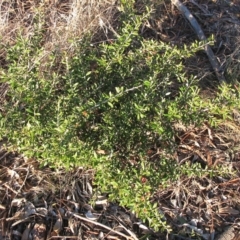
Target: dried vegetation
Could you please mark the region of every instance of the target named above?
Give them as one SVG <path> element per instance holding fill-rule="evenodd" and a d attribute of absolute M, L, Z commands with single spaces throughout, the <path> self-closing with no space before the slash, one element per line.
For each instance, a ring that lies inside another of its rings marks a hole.
<path fill-rule="evenodd" d="M 177 152 L 175 154 L 176 161 L 180 164 L 188 163 L 193 164 L 200 163 L 205 169 L 206 165 L 216 173 L 221 170 L 221 176 L 217 174 L 212 178 L 209 177 L 209 173 L 200 177 L 192 176 L 184 177 L 177 182 L 172 184 L 164 191 L 159 191 L 155 196 L 155 201 L 158 201 L 162 212 L 164 212 L 168 220 L 180 235 L 184 232 L 196 232 L 201 235 L 203 239 L 215 239 L 217 233 L 222 232 L 229 224 L 238 227 L 240 210 L 240 196 L 239 192 L 240 170 L 239 166 L 240 156 L 239 140 L 240 138 L 240 127 L 239 122 L 228 122 L 226 121 L 219 126 L 219 128 L 213 130 L 206 125 L 201 128 L 186 128 L 178 123 L 176 126 L 179 132 L 177 139 L 179 143 Z M 233 235 L 237 238 L 225 238 L 228 239 L 239 239 L 238 231 Z"/>
<path fill-rule="evenodd" d="M 194 15 L 201 26 L 207 38 L 214 36 L 214 43 L 212 46 L 213 51 L 218 60 L 222 70 L 225 74 L 228 80 L 232 79 L 237 80 L 239 75 L 238 69 L 239 63 L 240 22 L 239 17 L 239 1 L 200 1 L 191 0 L 184 3 Z M 197 37 L 187 20 L 182 16 L 180 12 L 169 3 L 169 1 L 164 1 L 163 3 L 158 5 L 152 19 L 149 19 L 149 22 L 144 29 L 144 34 L 149 37 L 173 44 L 174 45 L 181 46 L 184 44 L 189 44 L 197 40 Z M 201 81 L 205 87 L 214 84 L 211 84 L 212 79 L 214 79 L 214 74 L 205 53 L 199 52 L 197 55 L 187 60 L 185 65 L 188 72 L 197 76 Z"/>
<path fill-rule="evenodd" d="M 141 233 L 141 227 L 146 231 L 150 231 L 147 227 L 138 222 L 135 216 L 116 204 L 109 203 L 106 196 L 93 194 L 92 185 L 94 174 L 93 170 L 84 171 L 80 168 L 67 173 L 63 170 L 54 171 L 48 168 L 40 169 L 38 162 L 32 159 L 27 159 L 22 156 L 1 150 L 0 184 L 1 182 L 0 195 L 1 200 L 0 209 L 0 215 L 1 219 L 0 232 L 1 239 L 51 239 L 87 239 L 138 239 L 136 235 Z M 133 231 L 133 227 L 139 230 L 135 230 L 136 234 Z M 89 203 L 92 198 L 92 204 Z"/>

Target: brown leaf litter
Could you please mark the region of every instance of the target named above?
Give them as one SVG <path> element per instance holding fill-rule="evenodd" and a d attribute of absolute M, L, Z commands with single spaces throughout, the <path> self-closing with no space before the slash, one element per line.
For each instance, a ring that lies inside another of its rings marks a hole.
<path fill-rule="evenodd" d="M 41 169 L 38 162 L 33 159 L 27 159 L 20 155 L 1 149 L 0 156 L 1 163 L 0 168 L 0 235 L 4 239 L 80 239 L 137 239 L 147 232 L 155 239 L 166 239 L 167 237 L 159 233 L 155 233 L 137 219 L 126 209 L 108 201 L 106 196 L 98 196 L 94 193 L 92 183 L 94 176 L 94 171 L 80 168 L 70 172 L 59 170 L 54 171 L 48 168 Z M 233 121 L 226 121 L 220 124 L 218 128 L 212 128 L 206 124 L 201 127 L 185 126 L 180 123 L 175 124 L 177 151 L 173 156 L 176 162 L 181 165 L 187 162 L 192 165 L 200 163 L 203 168 L 207 167 L 214 172 L 221 171 L 221 175 L 212 177 L 207 173 L 201 177 L 183 176 L 176 182 L 170 183 L 167 188 L 161 188 L 154 194 L 153 201 L 158 203 L 159 209 L 167 223 L 172 226 L 173 232 L 169 235 L 170 239 L 190 239 L 189 236 L 194 233 L 204 239 L 214 239 L 230 225 L 233 238 L 226 238 L 226 240 L 235 240 L 239 238 L 240 195 L 240 150 L 239 146 L 240 140 L 240 125 L 236 116 L 239 112 L 233 110 Z M 157 154 L 152 152 L 155 157 L 159 155 L 160 150 Z M 218 169 L 220 165 L 224 170 Z"/>
<path fill-rule="evenodd" d="M 106 196 L 95 196 L 92 187 L 92 180 L 95 173 L 91 170 L 83 170 L 81 167 L 70 172 L 66 172 L 62 170 L 52 170 L 48 168 L 40 169 L 38 162 L 32 159 L 28 159 L 18 154 L 1 149 L 0 182 L 0 239 L 6 239 L 23 240 L 32 239 L 36 240 L 51 239 L 130 239 L 128 240 L 138 239 L 138 235 L 142 232 L 141 227 L 146 231 L 150 231 L 147 226 L 141 225 L 136 218 L 126 210 L 116 204 L 108 202 Z M 94 204 L 90 203 L 94 198 Z"/>
<path fill-rule="evenodd" d="M 216 1 L 194 0 L 189 0 L 187 1 L 180 1 L 187 7 L 197 20 L 207 38 L 214 36 L 214 42 L 210 44 L 213 51 L 218 60 L 221 67 L 221 71 L 228 77 L 237 79 L 239 75 L 239 56 L 240 28 L 240 0 L 233 1 L 223 0 Z M 185 18 L 171 2 L 172 1 L 162 1 L 162 2 L 154 4 L 155 10 L 148 22 L 143 26 L 142 33 L 145 37 L 156 39 L 160 41 L 167 42 L 173 46 L 177 46 L 182 47 L 184 44 L 189 45 L 197 40 L 197 37 L 189 23 Z M 215 77 L 212 68 L 206 55 L 203 51 L 198 51 L 194 56 L 184 60 L 184 64 L 188 73 L 198 77 L 197 78 L 205 81 L 201 81 L 205 87 L 213 86 Z M 139 6 L 144 5 L 143 0 L 137 0 Z"/>
<path fill-rule="evenodd" d="M 225 121 L 219 125 L 216 129 L 210 127 L 206 124 L 201 127 L 186 127 L 179 123 L 174 126 L 176 130 L 176 140 L 178 147 L 174 157 L 178 164 L 181 165 L 187 162 L 193 166 L 198 162 L 204 170 L 206 168 L 216 174 L 212 178 L 209 172 L 200 177 L 192 176 L 183 176 L 176 182 L 170 183 L 165 190 L 159 189 L 153 200 L 159 202 L 160 211 L 164 217 L 174 230 L 176 239 L 186 239 L 192 233 L 199 235 L 204 239 L 215 239 L 227 226 L 231 225 L 231 231 L 234 232 L 234 238 L 218 238 L 229 240 L 240 239 L 240 230 L 234 231 L 234 227 L 239 229 L 240 225 L 240 151 L 239 142 L 240 144 L 240 125 L 238 121 Z M 182 238 L 176 238 L 180 236 L 186 236 Z"/>

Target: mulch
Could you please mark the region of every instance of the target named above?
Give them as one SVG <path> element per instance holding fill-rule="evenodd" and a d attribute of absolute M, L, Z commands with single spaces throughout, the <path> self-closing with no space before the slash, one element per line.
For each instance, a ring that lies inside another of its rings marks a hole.
<path fill-rule="evenodd" d="M 114 203 L 109 202 L 106 195 L 98 193 L 96 188 L 93 192 L 92 182 L 94 175 L 94 170 L 85 170 L 78 168 L 69 172 L 62 170 L 52 170 L 48 168 L 40 168 L 39 163 L 33 159 L 28 159 L 21 155 L 1 149 L 0 156 L 1 163 L 0 168 L 0 239 L 9 239 L 20 240 L 35 239 L 35 240 L 52 239 L 136 239 L 145 232 L 152 232 L 149 228 L 141 223 L 136 217 L 124 208 Z"/>
<path fill-rule="evenodd" d="M 239 62 L 240 30 L 240 0 L 230 1 L 219 0 L 214 1 L 198 0 L 190 0 L 188 1 L 182 1 L 194 16 L 200 25 L 207 38 L 214 37 L 214 42 L 210 44 L 213 51 L 218 60 L 221 67 L 221 71 L 223 71 L 227 80 L 232 80 L 233 76 L 237 78 L 239 74 L 239 68 L 235 69 Z M 178 10 L 168 1 L 163 1 L 162 4 L 157 4 L 148 24 L 146 24 L 142 31 L 143 35 L 147 38 L 155 39 L 160 41 L 167 42 L 173 46 L 182 47 L 184 44 L 188 46 L 198 40 L 196 35 L 190 24 Z M 187 73 L 196 76 L 199 81 L 201 86 L 206 87 L 214 87 L 217 82 L 212 68 L 204 51 L 200 51 L 195 55 L 185 60 L 185 66 Z M 138 8 L 143 8 L 141 4 L 142 1 L 138 1 Z"/>

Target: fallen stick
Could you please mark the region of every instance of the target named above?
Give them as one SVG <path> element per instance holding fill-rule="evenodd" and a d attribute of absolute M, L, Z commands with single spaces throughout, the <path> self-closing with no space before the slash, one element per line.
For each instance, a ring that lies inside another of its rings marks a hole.
<path fill-rule="evenodd" d="M 179 0 L 170 0 L 187 19 L 190 23 L 198 37 L 201 41 L 207 41 L 207 39 L 205 35 L 200 26 L 195 18 L 191 13 L 186 6 L 182 4 Z M 226 80 L 224 76 L 222 71 L 220 70 L 220 66 L 218 61 L 215 56 L 209 44 L 206 44 L 204 48 L 205 51 L 208 57 L 212 67 L 220 83 L 226 82 Z"/>
<path fill-rule="evenodd" d="M 131 237 L 124 234 L 109 227 L 100 223 L 86 218 L 74 213 L 69 211 L 70 215 L 75 217 L 83 221 L 88 222 L 101 227 L 109 231 L 109 233 L 113 233 L 122 237 L 123 237 L 127 240 L 136 240 L 138 239 L 134 236 L 133 238 L 133 236 Z"/>

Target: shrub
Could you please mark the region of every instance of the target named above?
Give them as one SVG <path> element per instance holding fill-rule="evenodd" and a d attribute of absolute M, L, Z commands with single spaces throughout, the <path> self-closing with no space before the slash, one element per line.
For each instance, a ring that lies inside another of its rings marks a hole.
<path fill-rule="evenodd" d="M 7 54 L 7 69 L 1 69 L 2 75 L 0 80 L 9 84 L 8 97 L 2 109 L 0 123 L 1 128 L 0 133 L 1 138 L 7 137 L 9 143 L 19 151 L 30 157 L 35 157 L 45 166 L 70 168 L 79 165 L 96 169 L 96 182 L 103 190 L 111 192 L 111 198 L 132 209 L 140 217 L 156 229 L 162 228 L 169 230 L 162 219 L 156 205 L 152 204 L 150 200 L 153 192 L 160 184 L 164 185 L 178 177 L 176 164 L 165 156 L 152 163 L 146 153 L 150 147 L 161 147 L 163 151 L 173 152 L 174 147 L 172 122 L 180 121 L 184 124 L 198 124 L 211 117 L 218 112 L 210 100 L 204 101 L 199 95 L 199 90 L 194 77 L 186 78 L 183 70 L 182 59 L 189 56 L 201 48 L 201 43 L 180 49 L 165 43 L 143 39 L 138 32 L 142 23 L 149 14 L 142 16 L 129 13 L 124 16 L 122 26 L 115 40 L 97 45 L 91 43 L 87 37 L 80 42 L 75 44 L 75 53 L 69 56 L 67 51 L 52 51 L 47 55 L 42 46 L 43 32 L 43 24 L 36 24 L 34 34 L 27 38 L 19 34 L 15 45 L 6 48 Z M 224 100 L 218 98 L 216 104 Z M 146 184 L 142 179 L 147 179 Z"/>

